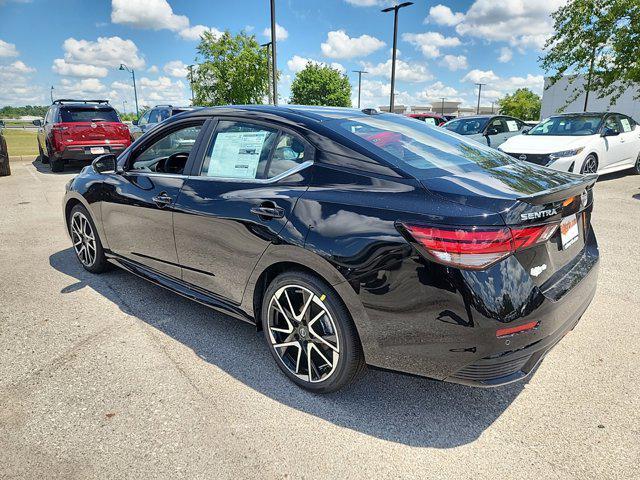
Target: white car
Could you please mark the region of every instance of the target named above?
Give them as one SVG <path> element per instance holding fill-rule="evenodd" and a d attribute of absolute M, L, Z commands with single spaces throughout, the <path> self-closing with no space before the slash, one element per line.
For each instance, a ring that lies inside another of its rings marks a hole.
<path fill-rule="evenodd" d="M 608 173 L 633 168 L 636 173 L 640 174 L 640 128 L 632 118 L 618 113 L 577 113 L 557 115 L 547 118 L 527 132 L 509 139 L 500 146 L 500 150 L 520 160 L 527 161 L 559 170 L 585 174 L 592 173 Z"/>

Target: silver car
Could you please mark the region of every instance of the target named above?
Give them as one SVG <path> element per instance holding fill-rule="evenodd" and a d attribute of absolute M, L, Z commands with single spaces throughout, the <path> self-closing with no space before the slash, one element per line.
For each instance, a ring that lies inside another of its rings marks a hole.
<path fill-rule="evenodd" d="M 195 107 L 177 107 L 170 105 L 158 105 L 146 111 L 138 120 L 134 120 L 130 130 L 131 135 L 135 139 L 139 138 L 144 133 L 168 118 L 183 112 L 193 110 Z"/>
<path fill-rule="evenodd" d="M 458 118 L 450 121 L 443 125 L 444 128 L 494 148 L 496 148 L 512 136 L 518 135 L 531 128 L 523 121 L 513 117 L 501 115 L 485 115 L 481 116 L 471 116 Z"/>

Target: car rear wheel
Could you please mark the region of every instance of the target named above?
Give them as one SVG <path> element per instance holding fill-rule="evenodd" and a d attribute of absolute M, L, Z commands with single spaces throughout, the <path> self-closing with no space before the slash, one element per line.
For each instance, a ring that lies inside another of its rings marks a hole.
<path fill-rule="evenodd" d="M 60 172 L 64 171 L 64 161 L 61 159 L 57 158 L 54 156 L 50 156 L 49 159 L 50 167 L 52 172 Z"/>
<path fill-rule="evenodd" d="M 335 391 L 352 383 L 364 369 L 364 356 L 355 326 L 346 308 L 331 287 L 323 281 L 309 274 L 302 272 L 283 273 L 275 278 L 266 290 L 262 306 L 262 324 L 266 340 L 272 355 L 285 375 L 299 386 L 315 393 L 326 393 Z"/>
<path fill-rule="evenodd" d="M 92 273 L 101 273 L 108 269 L 109 265 L 105 256 L 101 242 L 91 217 L 85 207 L 81 205 L 75 205 L 72 210 L 69 217 L 68 226 L 73 244 L 74 251 L 83 268 Z"/>
<path fill-rule="evenodd" d="M 583 162 L 582 167 L 580 173 L 583 174 L 588 174 L 597 173 L 598 167 L 598 160 L 594 154 L 589 154 Z"/>
<path fill-rule="evenodd" d="M 39 153 L 39 157 L 42 164 L 47 164 L 49 163 L 49 159 L 48 157 L 43 150 L 40 144 L 38 144 Z"/>
<path fill-rule="evenodd" d="M 640 153 L 639 153 L 636 160 L 635 164 L 633 168 L 633 173 L 637 175 L 640 175 Z"/>

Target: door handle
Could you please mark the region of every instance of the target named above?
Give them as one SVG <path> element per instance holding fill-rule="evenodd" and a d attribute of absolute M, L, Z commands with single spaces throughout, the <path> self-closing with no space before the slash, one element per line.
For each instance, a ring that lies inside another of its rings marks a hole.
<path fill-rule="evenodd" d="M 265 220 L 276 218 L 284 218 L 284 209 L 278 206 L 273 202 L 264 202 L 259 206 L 250 208 L 251 213 L 256 215 Z"/>
<path fill-rule="evenodd" d="M 173 202 L 173 198 L 170 196 L 165 192 L 161 192 L 159 195 L 152 197 L 153 202 L 160 207 L 163 207 L 169 205 Z"/>

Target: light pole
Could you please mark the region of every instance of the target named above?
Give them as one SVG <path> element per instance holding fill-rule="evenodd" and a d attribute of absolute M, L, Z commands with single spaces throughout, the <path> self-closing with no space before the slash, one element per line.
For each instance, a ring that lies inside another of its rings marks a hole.
<path fill-rule="evenodd" d="M 50 91 L 51 102 L 53 103 L 53 94 L 54 88 L 55 87 L 51 86 Z"/>
<path fill-rule="evenodd" d="M 352 72 L 358 73 L 358 109 L 360 109 L 361 105 L 361 80 L 362 74 L 366 74 L 369 72 L 360 70 L 356 70 Z"/>
<path fill-rule="evenodd" d="M 397 48 L 397 37 L 398 17 L 398 13 L 399 9 L 412 5 L 413 5 L 413 2 L 405 2 L 400 4 L 381 10 L 383 13 L 394 12 L 394 27 L 393 40 L 392 63 L 391 79 L 390 100 L 390 105 L 389 109 L 390 113 L 393 113 L 394 107 L 394 99 L 395 77 L 396 52 Z"/>
<path fill-rule="evenodd" d="M 277 88 L 277 68 L 276 45 L 276 31 L 275 8 L 275 0 L 270 0 L 271 12 L 271 33 L 272 65 L 273 93 L 273 106 L 277 105 L 278 101 Z"/>
<path fill-rule="evenodd" d="M 272 46 L 272 42 L 269 42 L 259 45 L 266 48 L 267 56 L 268 81 L 268 103 L 272 105 L 272 92 L 273 94 L 272 87 L 271 71 L 270 60 L 270 47 Z"/>
<path fill-rule="evenodd" d="M 127 101 L 125 100 L 123 100 L 123 115 L 127 114 L 126 113 L 126 105 Z"/>
<path fill-rule="evenodd" d="M 136 109 L 136 118 L 140 119 L 139 118 L 138 100 L 137 95 L 137 91 L 135 77 L 135 71 L 124 64 L 121 63 L 119 69 L 119 70 L 124 71 L 130 72 L 132 76 L 134 90 L 134 94 Z"/>
<path fill-rule="evenodd" d="M 479 83 L 474 84 L 479 88 L 478 92 L 477 109 L 476 114 L 479 114 L 480 110 L 480 102 L 482 86 L 486 85 L 487 84 Z"/>
<path fill-rule="evenodd" d="M 443 98 L 445 97 L 441 98 L 441 115 L 444 116 L 444 108 L 445 98 Z"/>

